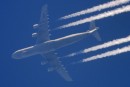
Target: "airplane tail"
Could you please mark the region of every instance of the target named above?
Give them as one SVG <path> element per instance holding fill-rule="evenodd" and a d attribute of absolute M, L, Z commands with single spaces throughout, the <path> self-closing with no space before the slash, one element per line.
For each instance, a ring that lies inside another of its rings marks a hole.
<path fill-rule="evenodd" d="M 91 34 L 99 41 L 101 41 L 102 40 L 98 32 L 99 31 L 96 31 Z M 90 23 L 90 27 L 89 30 L 98 29 L 100 28 L 95 26 L 95 21 L 91 21 Z"/>

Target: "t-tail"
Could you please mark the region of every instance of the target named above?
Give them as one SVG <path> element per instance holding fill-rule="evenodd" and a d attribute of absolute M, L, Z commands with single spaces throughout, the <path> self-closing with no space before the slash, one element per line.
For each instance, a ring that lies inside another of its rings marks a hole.
<path fill-rule="evenodd" d="M 91 21 L 90 24 L 90 28 L 89 29 L 90 31 L 94 29 L 98 29 L 97 30 L 100 28 L 95 26 L 95 21 Z M 91 34 L 99 41 L 101 41 L 101 38 L 98 32 L 99 31 L 96 31 Z"/>

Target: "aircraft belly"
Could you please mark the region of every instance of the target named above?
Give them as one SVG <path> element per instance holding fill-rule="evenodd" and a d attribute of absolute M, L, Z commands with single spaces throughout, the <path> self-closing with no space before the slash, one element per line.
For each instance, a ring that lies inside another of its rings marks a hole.
<path fill-rule="evenodd" d="M 81 40 L 90 34 L 86 32 L 84 33 L 80 33 L 69 37 L 65 37 L 58 39 L 55 40 L 55 43 L 52 44 L 54 49 L 58 49 L 65 46 L 72 44 Z"/>
<path fill-rule="evenodd" d="M 36 48 L 39 53 L 44 53 L 44 54 L 55 50 L 54 47 L 54 46 L 53 42 L 48 42 L 50 43 L 44 43 L 37 45 L 37 48 Z"/>
<path fill-rule="evenodd" d="M 72 44 L 81 40 L 90 34 L 91 33 L 85 32 L 81 33 L 75 34 L 69 36 L 60 38 L 58 39 L 52 40 L 42 43 L 38 45 L 37 44 L 37 48 L 38 52 L 43 53 L 47 53 L 52 51 L 56 51 L 55 50 L 63 47 L 68 45 Z"/>

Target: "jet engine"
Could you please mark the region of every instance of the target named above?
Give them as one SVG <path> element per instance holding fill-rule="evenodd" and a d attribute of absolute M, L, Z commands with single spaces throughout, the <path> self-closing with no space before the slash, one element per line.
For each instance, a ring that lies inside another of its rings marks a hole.
<path fill-rule="evenodd" d="M 48 72 L 51 72 L 55 70 L 54 68 L 50 67 L 49 69 L 48 67 Z"/>
<path fill-rule="evenodd" d="M 33 37 L 37 37 L 37 33 L 33 33 L 32 36 Z"/>
<path fill-rule="evenodd" d="M 42 60 L 41 65 L 44 65 L 48 63 L 47 61 L 43 61 Z"/>
<path fill-rule="evenodd" d="M 39 24 L 34 24 L 33 27 L 35 29 L 37 29 L 39 26 Z"/>

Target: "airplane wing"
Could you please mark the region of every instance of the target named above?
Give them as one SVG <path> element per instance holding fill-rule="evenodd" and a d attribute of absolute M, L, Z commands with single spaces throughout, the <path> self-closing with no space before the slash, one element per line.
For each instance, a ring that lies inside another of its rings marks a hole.
<path fill-rule="evenodd" d="M 69 75 L 67 71 L 65 69 L 61 63 L 61 61 L 59 61 L 59 59 L 56 54 L 52 51 L 53 52 L 46 53 L 48 54 L 43 54 L 44 58 L 45 56 L 47 60 L 49 65 L 50 65 L 50 68 L 47 70 L 52 71 L 54 70 L 55 71 L 63 78 L 67 81 L 72 81 L 72 79 Z"/>
<path fill-rule="evenodd" d="M 60 74 L 62 78 L 63 77 L 66 81 L 72 81 L 71 77 L 69 75 L 59 60 L 56 54 L 54 53 L 56 52 L 50 52 L 46 54 L 41 54 L 43 58 L 44 56 L 46 60 L 46 61 L 50 66 L 51 67 L 47 70 L 52 71 L 53 70 Z M 47 9 L 47 5 L 44 5 L 42 8 L 41 14 L 40 21 L 38 25 L 39 25 L 37 35 L 37 39 L 36 44 L 45 42 L 46 41 L 50 40 L 48 28 L 48 18 Z"/>
<path fill-rule="evenodd" d="M 49 36 L 48 23 L 48 18 L 47 5 L 45 5 L 42 7 L 41 14 L 40 21 L 38 25 L 39 25 L 37 35 L 37 39 L 36 44 L 44 42 L 50 40 Z"/>

